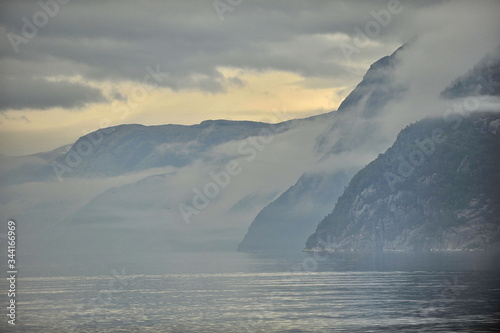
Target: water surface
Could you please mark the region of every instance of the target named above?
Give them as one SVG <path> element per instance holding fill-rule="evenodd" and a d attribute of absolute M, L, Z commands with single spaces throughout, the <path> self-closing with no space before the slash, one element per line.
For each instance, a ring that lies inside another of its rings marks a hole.
<path fill-rule="evenodd" d="M 475 253 L 441 253 L 411 254 L 407 253 L 361 254 L 351 253 L 320 255 L 277 253 L 245 254 L 239 253 L 184 253 L 179 254 L 127 257 L 111 256 L 97 260 L 87 257 L 25 258 L 20 266 L 18 285 L 17 332 L 493 332 L 500 323 L 500 285 L 498 256 Z M 9 330 L 5 320 L 0 326 L 1 331 Z"/>

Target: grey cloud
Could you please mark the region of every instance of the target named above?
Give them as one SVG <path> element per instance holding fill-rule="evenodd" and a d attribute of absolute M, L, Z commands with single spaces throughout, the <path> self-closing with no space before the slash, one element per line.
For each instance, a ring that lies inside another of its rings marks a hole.
<path fill-rule="evenodd" d="M 370 17 L 370 10 L 384 8 L 386 1 L 361 1 L 353 3 L 349 1 L 244 1 L 232 11 L 225 13 L 225 20 L 221 22 L 211 2 L 179 1 L 162 2 L 158 1 L 137 2 L 133 1 L 74 1 L 60 7 L 58 14 L 27 43 L 19 45 L 20 53 L 15 55 L 7 38 L 2 38 L 1 61 L 16 57 L 21 63 L 40 64 L 48 58 L 74 64 L 72 70 L 86 78 L 98 80 L 116 80 L 125 79 L 140 82 L 147 73 L 145 67 L 160 64 L 163 71 L 168 72 L 169 78 L 163 81 L 161 85 L 175 89 L 198 89 L 210 92 L 221 92 L 230 81 L 225 81 L 217 71 L 218 66 L 240 67 L 258 71 L 279 70 L 294 72 L 307 77 L 327 77 L 331 76 L 353 80 L 353 75 L 342 64 L 344 59 L 337 44 L 321 35 L 328 34 L 353 34 L 353 27 L 364 24 Z M 8 2 L 5 12 L 0 17 L 6 31 L 21 34 L 23 16 L 29 18 L 41 8 L 35 1 L 25 1 Z M 378 48 L 376 55 L 372 54 L 374 48 L 367 48 L 357 60 L 367 59 L 367 63 L 393 49 L 400 42 L 392 40 L 393 45 Z M 379 38 L 386 38 L 391 35 L 384 32 Z M 201 76 L 205 79 L 192 79 Z M 43 71 L 42 67 L 34 71 Z"/>
<path fill-rule="evenodd" d="M 111 93 L 111 97 L 112 96 L 114 100 L 122 101 L 126 101 L 127 99 L 128 98 L 119 92 L 117 91 L 112 91 Z"/>
<path fill-rule="evenodd" d="M 237 82 L 223 77 L 217 69 L 224 66 L 260 71 L 279 70 L 297 73 L 307 79 L 322 78 L 333 78 L 344 85 L 353 85 L 372 62 L 395 49 L 415 34 L 419 23 L 416 14 L 429 6 L 438 6 L 440 1 L 401 1 L 403 11 L 391 17 L 391 22 L 372 38 L 372 42 L 354 56 L 351 64 L 345 58 L 340 47 L 341 38 L 353 38 L 356 34 L 355 27 L 363 30 L 366 23 L 374 19 L 370 11 L 378 12 L 387 8 L 388 1 L 305 1 L 291 0 L 263 1 L 245 1 L 224 14 L 224 20 L 220 21 L 211 1 L 172 1 L 166 2 L 153 0 L 144 2 L 111 0 L 107 1 L 74 1 L 60 7 L 58 14 L 27 43 L 19 46 L 20 52 L 16 55 L 6 37 L 0 40 L 0 64 L 10 61 L 14 72 L 30 66 L 32 75 L 47 76 L 46 64 L 50 63 L 55 73 L 59 63 L 61 75 L 77 75 L 94 80 L 129 80 L 141 82 L 147 73 L 146 67 L 159 65 L 162 71 L 168 73 L 161 85 L 175 90 L 196 89 L 212 93 L 224 92 L 227 86 Z M 0 17 L 5 31 L 21 34 L 22 16 L 30 17 L 41 8 L 35 1 L 9 1 Z M 453 19 L 453 12 L 442 20 Z"/>
<path fill-rule="evenodd" d="M 46 109 L 54 107 L 71 108 L 71 109 L 81 107 L 88 103 L 103 102 L 107 100 L 100 90 L 78 83 L 59 81 L 49 81 L 42 79 L 3 79 L 0 83 L 0 110 L 13 109 Z"/>

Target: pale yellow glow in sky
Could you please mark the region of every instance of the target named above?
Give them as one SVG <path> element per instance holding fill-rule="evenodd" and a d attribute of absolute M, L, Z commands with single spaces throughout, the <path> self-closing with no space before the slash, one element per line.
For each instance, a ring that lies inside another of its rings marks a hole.
<path fill-rule="evenodd" d="M 207 119 L 249 120 L 270 122 L 274 123 L 290 119 L 305 117 L 335 110 L 351 87 L 308 88 L 301 85 L 302 77 L 294 73 L 273 71 L 262 73 L 244 71 L 239 69 L 219 68 L 220 72 L 227 78 L 237 76 L 246 83 L 243 87 L 230 83 L 224 93 L 211 94 L 198 91 L 174 91 L 164 88 L 150 88 L 145 96 L 134 97 L 131 92 L 142 84 L 133 82 L 111 83 L 98 83 L 100 87 L 106 87 L 110 91 L 112 86 L 129 99 L 125 102 L 92 104 L 77 110 L 68 110 L 57 108 L 41 110 L 6 111 L 0 118 L 0 153 L 15 156 L 50 150 L 65 144 L 72 143 L 81 136 L 98 128 L 127 123 L 137 123 L 147 125 L 172 124 L 195 124 Z M 85 82 L 96 85 L 97 83 Z"/>

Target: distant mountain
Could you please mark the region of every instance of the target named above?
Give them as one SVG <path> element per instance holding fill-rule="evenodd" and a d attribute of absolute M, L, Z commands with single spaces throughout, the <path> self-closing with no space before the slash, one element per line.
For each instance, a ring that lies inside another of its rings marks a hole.
<path fill-rule="evenodd" d="M 58 178 L 59 180 L 75 177 L 116 176 L 136 171 L 168 166 L 181 167 L 188 165 L 197 158 L 203 157 L 203 153 L 211 148 L 226 142 L 244 139 L 253 136 L 259 136 L 261 131 L 268 128 L 269 124 L 260 122 L 219 120 L 208 120 L 196 125 L 170 125 L 148 126 L 133 124 L 120 125 L 98 130 L 81 137 L 73 144 L 63 146 L 52 151 L 19 157 L 5 157 L 8 163 L 21 166 L 0 171 L 0 184 L 16 184 L 32 181 L 45 181 Z M 276 133 L 288 130 L 294 122 L 288 121 L 276 125 Z"/>
<path fill-rule="evenodd" d="M 243 240 L 238 246 L 238 251 L 279 250 L 296 250 L 311 231 L 331 208 L 331 200 L 335 194 L 339 195 L 344 186 L 350 179 L 351 174 L 339 172 L 333 175 L 325 174 L 305 174 L 290 188 L 270 204 L 260 211 L 250 226 Z"/>
<path fill-rule="evenodd" d="M 356 88 L 342 102 L 328 129 L 318 135 L 315 150 L 320 157 L 318 164 L 345 160 L 344 155 L 354 151 L 366 152 L 364 158 L 351 165 L 341 167 L 342 163 L 337 163 L 339 167 L 304 173 L 297 183 L 261 211 L 256 217 L 238 248 L 239 251 L 282 250 L 302 250 L 303 242 L 314 230 L 320 220 L 330 212 L 335 201 L 356 171 L 369 162 L 375 152 L 385 150 L 391 143 L 376 134 L 380 125 L 369 120 L 377 115 L 390 100 L 396 100 L 405 91 L 405 87 L 395 84 L 392 77 L 398 62 L 398 53 L 406 47 L 404 45 L 389 56 L 385 56 L 372 65 Z"/>
<path fill-rule="evenodd" d="M 424 119 L 402 130 L 392 147 L 356 174 L 338 201 L 333 211 L 319 225 L 315 233 L 307 240 L 306 251 L 367 251 L 398 250 L 417 251 L 448 250 L 485 250 L 495 247 L 500 248 L 500 163 L 500 113 L 479 113 L 463 119 L 460 125 L 441 119 Z"/>
<path fill-rule="evenodd" d="M 1 156 L 0 173 L 0 186 L 25 183 L 31 181 L 35 181 L 43 179 L 48 179 L 54 175 L 50 163 L 68 152 L 72 145 L 65 145 L 48 152 L 44 152 L 23 156 Z"/>
<path fill-rule="evenodd" d="M 426 100 L 428 108 L 421 108 L 422 94 L 413 95 L 413 78 L 401 78 L 411 57 L 406 57 L 413 49 L 411 43 L 374 63 L 357 86 L 341 104 L 338 111 L 312 117 L 273 124 L 247 121 L 210 120 L 192 126 L 176 125 L 147 126 L 132 124 L 104 128 L 81 137 L 74 143 L 49 152 L 19 157 L 2 156 L 0 167 L 0 218 L 7 219 L 13 216 L 23 222 L 19 227 L 25 241 L 22 250 L 36 252 L 41 248 L 59 253 L 70 251 L 87 253 L 89 244 L 95 253 L 133 251 L 140 248 L 147 253 L 153 251 L 231 250 L 249 251 L 268 250 L 303 250 L 304 241 L 316 230 L 318 222 L 329 214 L 351 179 L 360 169 L 390 147 L 402 127 L 438 109 L 460 104 L 460 97 L 485 93 L 497 96 L 498 66 L 490 61 L 484 61 L 452 83 L 439 100 L 439 91 L 432 91 L 430 101 Z M 495 97 L 481 99 L 492 108 Z M 228 177 L 228 169 L 235 171 Z M 451 118 L 457 121 L 456 113 Z"/>
<path fill-rule="evenodd" d="M 246 121 L 210 120 L 192 126 L 176 125 L 146 126 L 133 124 L 104 128 L 81 137 L 73 144 L 49 152 L 20 157 L 3 157 L 0 172 L 0 217 L 7 219 L 13 216 L 24 222 L 20 227 L 26 241 L 23 251 L 36 252 L 41 248 L 52 253 L 86 253 L 90 243 L 94 253 L 112 252 L 119 253 L 133 248 L 152 251 L 234 250 L 254 217 L 261 209 L 294 183 L 315 160 L 314 146 L 317 135 L 327 127 L 334 114 L 329 113 L 302 119 L 297 119 L 274 124 Z M 299 154 L 305 158 L 290 165 L 289 161 Z M 238 170 L 228 177 L 227 170 L 231 168 Z"/>
<path fill-rule="evenodd" d="M 187 165 L 197 158 L 210 148 L 232 140 L 241 140 L 251 136 L 257 136 L 262 129 L 269 127 L 266 123 L 246 121 L 208 120 L 196 125 L 170 125 L 148 126 L 134 124 L 117 126 L 99 130 L 84 136 L 77 140 L 69 151 L 63 156 L 59 157 L 54 161 L 62 168 L 69 167 L 60 171 L 72 177 L 99 176 L 114 176 L 134 171 L 167 166 L 182 167 Z M 282 131 L 287 127 L 283 126 Z"/>

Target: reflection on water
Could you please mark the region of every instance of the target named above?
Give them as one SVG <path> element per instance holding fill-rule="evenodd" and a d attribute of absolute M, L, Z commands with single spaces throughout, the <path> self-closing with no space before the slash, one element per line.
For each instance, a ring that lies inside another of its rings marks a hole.
<path fill-rule="evenodd" d="M 402 332 L 456 332 L 493 331 L 500 323 L 500 280 L 496 257 L 477 253 L 391 254 L 357 254 L 349 253 L 315 257 L 302 254 L 272 254 L 207 253 L 203 254 L 175 254 L 142 260 L 138 258 L 104 258 L 93 266 L 83 258 L 71 258 L 63 269 L 37 259 L 38 265 L 26 258 L 23 271 L 28 271 L 18 282 L 18 319 L 15 332 Z M 0 324 L 0 331 L 7 330 L 6 321 Z"/>

